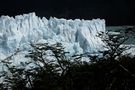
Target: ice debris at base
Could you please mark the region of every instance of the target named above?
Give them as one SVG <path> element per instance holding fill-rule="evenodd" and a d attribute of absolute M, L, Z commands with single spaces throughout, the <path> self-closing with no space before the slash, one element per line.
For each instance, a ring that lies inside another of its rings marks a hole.
<path fill-rule="evenodd" d="M 31 43 L 46 43 L 53 44 L 57 42 L 58 42 L 62 43 L 65 48 L 65 50 L 70 52 L 71 55 L 75 54 L 80 53 L 88 52 L 93 53 L 97 52 L 102 49 L 104 44 L 99 37 L 97 37 L 98 34 L 102 32 L 103 34 L 105 31 L 105 20 L 98 19 L 88 20 L 79 20 L 81 19 L 69 20 L 64 19 L 50 18 L 48 21 L 45 17 L 41 18 L 40 18 L 34 14 L 36 13 L 32 13 L 28 14 L 20 15 L 13 17 L 5 16 L 1 16 L 0 19 L 0 59 L 4 59 L 7 56 L 11 54 L 16 50 L 19 48 L 20 49 L 23 51 L 24 51 L 28 50 L 30 46 L 28 45 Z"/>

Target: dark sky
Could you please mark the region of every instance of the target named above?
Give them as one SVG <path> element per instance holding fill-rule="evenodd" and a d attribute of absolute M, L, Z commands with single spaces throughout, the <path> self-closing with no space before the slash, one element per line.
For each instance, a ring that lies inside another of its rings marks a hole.
<path fill-rule="evenodd" d="M 49 18 L 50 16 L 59 18 L 76 19 L 74 18 L 87 19 L 98 18 L 102 18 L 106 20 L 107 25 L 135 25 L 135 5 L 134 0 L 0 0 L 0 15 L 7 15 L 14 16 L 20 14 L 32 12 L 36 12 L 37 15 L 41 17 L 45 16 L 45 17 Z"/>

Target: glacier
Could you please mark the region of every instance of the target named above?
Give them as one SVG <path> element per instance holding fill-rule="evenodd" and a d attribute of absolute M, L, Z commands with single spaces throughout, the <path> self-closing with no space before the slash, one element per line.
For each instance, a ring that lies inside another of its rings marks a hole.
<path fill-rule="evenodd" d="M 45 43 L 54 44 L 57 42 L 62 43 L 65 49 L 65 51 L 69 51 L 71 56 L 72 55 L 79 53 L 83 53 L 87 52 L 94 53 L 98 52 L 99 50 L 103 50 L 104 43 L 102 41 L 97 35 L 100 33 L 105 33 L 105 20 L 103 19 L 83 20 L 77 19 L 73 20 L 71 19 L 67 20 L 62 18 L 63 19 L 54 18 L 46 19 L 45 17 L 41 18 L 35 15 L 37 14 L 34 13 L 30 13 L 28 14 L 18 15 L 14 17 L 5 16 L 1 16 L 0 19 L 0 59 L 4 59 L 5 58 L 9 55 L 13 53 L 17 50 L 26 51 L 30 48 L 30 44 L 33 43 L 33 44 L 40 43 Z"/>
<path fill-rule="evenodd" d="M 50 19 L 46 19 L 45 17 L 41 18 L 35 15 L 37 14 L 33 13 L 29 13 L 29 14 L 18 15 L 14 17 L 5 16 L 1 16 L 0 19 L 0 72 L 4 71 L 8 72 L 8 70 L 4 63 L 1 62 L 10 58 L 11 66 L 15 66 L 24 68 L 28 69 L 35 64 L 31 63 L 27 66 L 22 66 L 21 63 L 24 62 L 31 62 L 31 60 L 27 58 L 25 58 L 25 55 L 29 53 L 27 52 L 32 48 L 30 44 L 48 43 L 50 45 L 58 43 L 61 43 L 65 49 L 66 52 L 69 52 L 69 56 L 71 56 L 77 54 L 89 53 L 94 54 L 98 52 L 99 51 L 104 50 L 104 46 L 105 44 L 100 37 L 97 36 L 100 34 L 105 34 L 106 30 L 105 29 L 105 20 L 103 19 L 84 20 L 76 19 L 75 20 L 69 19 L 69 20 L 61 18 L 61 19 L 51 17 Z M 0 78 L 0 83 L 4 80 L 4 76 Z M 86 57 L 85 60 L 87 60 Z"/>

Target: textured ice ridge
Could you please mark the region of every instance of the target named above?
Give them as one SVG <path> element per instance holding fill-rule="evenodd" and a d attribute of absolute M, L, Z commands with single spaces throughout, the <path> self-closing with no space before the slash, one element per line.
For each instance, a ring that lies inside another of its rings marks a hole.
<path fill-rule="evenodd" d="M 45 43 L 54 44 L 57 42 L 58 42 L 62 43 L 65 48 L 65 50 L 70 52 L 71 55 L 78 53 L 82 53 L 87 52 L 93 53 L 98 51 L 102 49 L 104 44 L 101 39 L 102 38 L 97 37 L 98 34 L 102 32 L 103 34 L 105 31 L 105 20 L 102 19 L 84 20 L 77 19 L 73 20 L 60 19 L 54 18 L 46 19 L 45 17 L 41 18 L 35 15 L 35 13 L 29 13 L 31 14 L 18 15 L 14 17 L 5 16 L 1 16 L 0 19 L 0 53 L 1 59 L 7 55 L 8 55 L 14 52 L 18 48 L 24 51 L 28 50 L 30 42 L 31 43 Z"/>

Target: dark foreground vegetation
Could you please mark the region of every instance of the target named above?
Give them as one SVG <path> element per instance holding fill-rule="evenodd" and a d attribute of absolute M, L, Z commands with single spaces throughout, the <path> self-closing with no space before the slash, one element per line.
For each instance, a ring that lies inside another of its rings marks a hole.
<path fill-rule="evenodd" d="M 42 44 L 32 45 L 33 49 L 29 51 L 29 54 L 25 56 L 27 57 L 25 58 L 30 58 L 35 65 L 32 69 L 26 70 L 23 68 L 19 68 L 14 66 L 10 66 L 10 63 L 6 63 L 11 75 L 9 76 L 4 71 L 1 77 L 5 77 L 5 81 L 0 85 L 0 90 L 135 90 L 135 58 L 133 57 L 129 57 L 129 55 L 122 55 L 122 54 L 125 49 L 130 49 L 127 47 L 120 47 L 120 45 L 124 42 L 125 38 L 115 37 L 109 37 L 106 39 L 104 39 L 109 49 L 109 50 L 102 52 L 103 56 L 104 57 L 100 58 L 97 56 L 93 56 L 89 54 L 85 54 L 77 55 L 72 56 L 72 59 L 67 57 L 68 52 L 65 52 L 64 49 L 60 43 L 54 44 L 55 45 Z M 54 60 L 51 60 L 47 61 L 49 60 L 43 56 L 46 55 L 48 50 L 52 52 L 52 57 L 54 57 Z M 81 61 L 81 57 L 85 57 L 89 58 L 89 61 Z M 25 63 L 25 65 L 31 64 L 29 63 Z"/>

